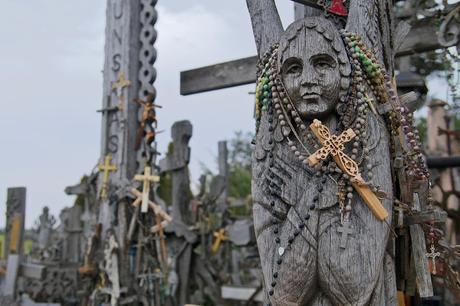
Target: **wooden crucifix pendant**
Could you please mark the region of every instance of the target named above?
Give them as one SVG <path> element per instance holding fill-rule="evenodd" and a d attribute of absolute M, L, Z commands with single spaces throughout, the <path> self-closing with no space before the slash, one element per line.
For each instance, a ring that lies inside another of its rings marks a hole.
<path fill-rule="evenodd" d="M 329 154 L 331 154 L 334 160 L 343 172 L 350 176 L 352 185 L 377 218 L 382 221 L 388 217 L 388 212 L 382 205 L 377 197 L 368 186 L 360 175 L 358 166 L 355 161 L 344 153 L 344 145 L 355 137 L 356 135 L 352 129 L 348 129 L 339 135 L 332 135 L 327 127 L 322 124 L 319 120 L 315 119 L 310 127 L 313 132 L 323 146 L 308 158 L 309 165 L 313 166 L 322 160 L 326 159 Z"/>
<path fill-rule="evenodd" d="M 340 226 L 342 227 L 337 228 L 337 232 L 342 234 L 341 235 L 340 244 L 340 248 L 345 249 L 346 249 L 347 246 L 348 236 L 349 235 L 353 233 L 352 229 L 350 227 L 350 222 L 345 222 Z"/>

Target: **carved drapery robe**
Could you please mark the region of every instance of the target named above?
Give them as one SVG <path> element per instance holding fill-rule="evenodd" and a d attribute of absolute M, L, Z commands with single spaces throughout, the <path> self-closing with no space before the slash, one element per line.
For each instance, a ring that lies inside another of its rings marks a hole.
<path fill-rule="evenodd" d="M 264 278 L 266 292 L 273 288 L 273 296 L 269 297 L 272 305 L 395 305 L 396 288 L 393 261 L 386 250 L 390 227 L 384 222 L 378 221 L 354 190 L 350 223 L 352 233 L 348 238 L 345 248 L 341 248 L 341 234 L 338 230 L 341 224 L 337 194 L 338 188 L 336 183 L 337 175 L 315 175 L 314 171 L 299 160 L 290 149 L 275 118 L 275 127 L 272 138 L 266 113 L 264 111 L 256 140 L 256 146 L 253 153 L 253 174 L 252 191 L 254 203 L 254 222 Z M 371 182 L 380 187 L 391 199 L 392 193 L 392 182 L 390 168 L 389 137 L 383 122 L 370 112 L 368 118 L 368 146 L 373 168 L 374 177 Z M 381 202 L 391 215 L 393 201 L 386 199 Z M 335 131 L 335 116 L 328 119 L 330 131 Z M 279 243 L 275 242 L 275 237 L 279 237 Z M 278 234 L 273 233 L 276 227 Z M 293 238 L 292 243 L 287 242 Z"/>

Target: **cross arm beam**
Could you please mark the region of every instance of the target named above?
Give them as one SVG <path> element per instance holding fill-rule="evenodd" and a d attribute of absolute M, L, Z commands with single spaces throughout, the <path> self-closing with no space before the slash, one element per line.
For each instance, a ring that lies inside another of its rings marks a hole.
<path fill-rule="evenodd" d="M 255 56 L 213 65 L 191 70 L 180 72 L 180 91 L 181 95 L 186 95 L 203 92 L 226 88 L 254 83 L 256 76 L 256 66 L 258 62 L 258 57 Z"/>
<path fill-rule="evenodd" d="M 187 95 L 237 86 L 255 83 L 256 79 L 256 74 L 257 56 L 252 56 L 246 58 L 181 72 L 180 79 L 181 79 L 180 88 L 181 95 Z M 437 19 L 429 17 L 419 20 L 414 24 L 399 50 L 397 51 L 396 56 L 403 56 L 442 48 L 438 40 L 435 23 Z M 297 0 L 296 2 L 313 4 L 317 1 L 303 0 Z"/>

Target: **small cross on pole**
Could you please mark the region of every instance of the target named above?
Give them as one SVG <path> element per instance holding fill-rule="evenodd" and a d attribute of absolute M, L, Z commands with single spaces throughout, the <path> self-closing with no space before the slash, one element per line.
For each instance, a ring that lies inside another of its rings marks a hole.
<path fill-rule="evenodd" d="M 340 234 L 341 232 L 341 240 L 340 247 L 343 249 L 345 249 L 347 245 L 348 238 L 348 234 L 349 235 L 353 233 L 351 228 L 349 226 L 349 222 L 344 222 L 341 227 L 337 228 L 337 230 Z"/>
<path fill-rule="evenodd" d="M 352 185 L 377 218 L 382 221 L 388 217 L 388 212 L 382 205 L 380 201 L 360 175 L 358 166 L 355 161 L 344 153 L 344 145 L 356 136 L 355 132 L 351 129 L 348 129 L 338 136 L 336 135 L 332 135 L 327 127 L 322 124 L 319 120 L 315 119 L 310 126 L 310 128 L 323 146 L 308 158 L 309 165 L 313 166 L 322 160 L 324 160 L 331 154 L 334 160 L 341 170 L 352 178 Z"/>
<path fill-rule="evenodd" d="M 225 235 L 225 229 L 220 229 L 220 230 L 216 232 L 213 234 L 216 239 L 215 240 L 211 248 L 212 253 L 217 253 L 220 248 L 221 243 L 224 241 L 228 240 L 228 236 Z"/>
<path fill-rule="evenodd" d="M 125 77 L 125 76 L 124 72 L 120 72 L 118 80 L 112 85 L 112 90 L 116 90 L 116 93 L 119 100 L 119 103 L 118 110 L 123 111 L 124 107 L 123 102 L 124 97 L 123 92 L 123 88 L 127 87 L 131 85 L 131 81 L 127 80 Z"/>
<path fill-rule="evenodd" d="M 435 276 L 437 272 L 436 269 L 436 258 L 441 256 L 440 252 L 435 252 L 435 247 L 433 243 L 430 248 L 430 252 L 425 255 L 429 258 L 431 258 L 432 262 L 433 269 L 432 272 Z"/>
<path fill-rule="evenodd" d="M 141 208 L 141 212 L 145 214 L 148 210 L 149 197 L 150 189 L 150 183 L 153 182 L 159 182 L 160 178 L 159 176 L 151 175 L 151 168 L 147 166 L 146 166 L 144 170 L 144 175 L 135 175 L 134 180 L 141 181 L 143 182 L 142 201 Z"/>
<path fill-rule="evenodd" d="M 127 80 L 124 73 L 125 72 L 121 72 L 117 81 L 112 85 L 112 89 L 117 91 L 117 96 L 121 97 L 123 88 L 127 87 L 131 85 L 131 81 Z"/>
<path fill-rule="evenodd" d="M 99 170 L 104 172 L 104 173 L 101 192 L 100 196 L 104 201 L 107 197 L 107 193 L 109 180 L 109 176 L 111 171 L 113 172 L 117 171 L 117 166 L 112 164 L 111 165 L 112 156 L 113 155 L 109 154 L 105 156 L 104 164 L 99 164 L 98 167 Z"/>

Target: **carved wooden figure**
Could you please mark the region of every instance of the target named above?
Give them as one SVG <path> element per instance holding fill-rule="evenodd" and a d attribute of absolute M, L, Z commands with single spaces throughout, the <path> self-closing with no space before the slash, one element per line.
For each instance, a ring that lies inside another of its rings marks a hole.
<path fill-rule="evenodd" d="M 377 100 L 376 94 L 367 83 L 367 71 L 363 71 L 346 38 L 346 32 L 339 31 L 336 24 L 323 17 L 309 17 L 294 22 L 284 32 L 273 0 L 247 0 L 260 60 L 256 100 L 256 116 L 257 132 L 253 157 L 253 177 L 252 186 L 254 223 L 264 279 L 266 301 L 272 305 L 396 305 L 396 286 L 393 259 L 386 249 L 390 230 L 387 216 L 392 214 L 393 185 L 390 164 L 390 137 L 382 118 L 371 110 L 368 100 Z M 349 17 L 346 28 L 361 34 L 379 29 L 367 28 L 368 23 L 358 24 L 359 20 Z M 319 132 L 308 127 L 318 118 L 330 132 L 329 137 L 317 138 Z M 350 1 L 350 17 L 368 5 L 367 1 Z M 339 147 L 330 143 L 333 135 L 347 134 L 350 130 L 357 135 L 343 138 Z M 319 157 L 315 152 L 329 146 L 330 154 Z M 345 170 L 358 166 L 353 173 Z M 379 60 L 384 52 L 380 51 L 376 55 Z M 386 198 L 376 199 L 384 193 Z M 333 1 L 339 6 L 342 1 Z M 362 40 L 369 42 L 367 35 Z M 340 155 L 344 158 L 333 158 Z"/>

